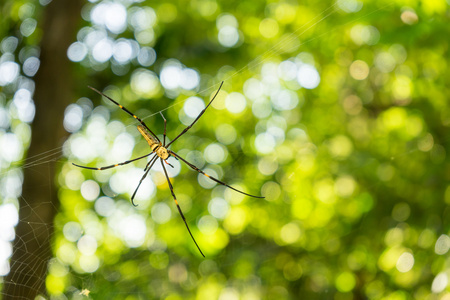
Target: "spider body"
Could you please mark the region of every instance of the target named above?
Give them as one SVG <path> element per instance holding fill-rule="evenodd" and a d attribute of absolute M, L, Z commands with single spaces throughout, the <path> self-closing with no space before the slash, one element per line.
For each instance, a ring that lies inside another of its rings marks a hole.
<path fill-rule="evenodd" d="M 177 136 L 171 141 L 166 144 L 166 120 L 161 112 L 161 115 L 164 121 L 163 141 L 161 141 L 147 125 L 140 118 L 108 96 L 93 88 L 89 87 L 99 94 L 105 97 L 127 113 L 141 123 L 137 126 L 138 130 L 148 143 L 152 152 L 145 155 L 124 162 L 103 167 L 91 167 L 72 164 L 78 167 L 93 170 L 104 170 L 127 164 L 151 156 L 144 170 L 144 173 L 135 190 L 131 198 L 132 204 L 136 206 L 134 203 L 135 196 L 142 182 L 146 178 L 154 164 L 159 159 L 171 193 L 180 215 L 191 237 L 200 253 L 204 258 L 204 255 L 190 230 L 184 215 L 177 201 L 173 187 L 167 171 L 165 165 L 166 164 L 173 167 L 167 160 L 170 156 L 172 156 L 186 164 L 190 168 L 205 176 L 219 184 L 245 195 L 256 198 L 264 198 L 264 197 L 252 195 L 239 190 L 214 177 L 207 174 L 173 151 L 169 149 L 170 145 L 183 135 L 193 126 L 215 99 L 223 84 L 222 82 L 218 90 L 205 108 L 200 113 L 194 121 L 188 126 Z"/>
<path fill-rule="evenodd" d="M 169 154 L 167 149 L 163 146 L 161 142 L 155 139 L 146 129 L 143 125 L 138 125 L 137 127 L 142 136 L 145 138 L 149 145 L 153 153 L 154 152 L 155 152 L 157 156 L 164 160 L 168 159 L 170 155 Z"/>

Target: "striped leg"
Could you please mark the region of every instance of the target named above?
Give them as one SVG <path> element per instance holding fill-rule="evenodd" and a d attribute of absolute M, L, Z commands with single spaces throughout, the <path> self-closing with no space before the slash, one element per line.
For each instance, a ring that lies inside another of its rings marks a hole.
<path fill-rule="evenodd" d="M 96 167 L 90 167 L 78 165 L 74 163 L 71 163 L 75 166 L 82 168 L 93 170 L 104 170 L 127 164 L 141 159 L 153 154 L 153 152 L 150 153 L 145 155 L 137 158 L 120 163 L 103 167 L 99 167 L 95 168 Z"/>
<path fill-rule="evenodd" d="M 195 166 L 184 159 L 174 152 L 170 150 L 168 150 L 169 153 L 175 157 L 179 159 L 196 171 L 204 175 L 214 181 L 233 190 L 245 195 L 256 198 L 265 198 L 261 196 L 254 196 L 236 189 L 221 181 L 205 173 L 201 170 Z"/>
<path fill-rule="evenodd" d="M 192 234 L 187 223 L 184 215 L 179 205 L 174 192 L 173 187 L 170 180 L 164 164 L 163 161 L 163 159 L 161 159 L 161 164 L 165 174 L 171 193 L 177 206 L 177 208 L 181 217 L 182 218 L 191 237 L 198 249 L 202 256 L 205 257 L 205 256 L 201 250 L 195 239 Z"/>
<path fill-rule="evenodd" d="M 140 180 L 138 185 L 135 190 L 131 198 L 131 203 L 132 201 L 133 206 L 138 206 L 134 203 L 134 199 L 137 192 L 139 188 L 143 181 L 146 177 L 156 161 L 157 161 L 158 156 L 155 155 L 148 163 L 144 169 L 144 174 Z"/>
<path fill-rule="evenodd" d="M 167 148 L 176 140 L 189 130 L 197 121 L 203 114 L 206 110 L 211 104 L 215 99 L 221 88 L 224 82 L 222 81 L 219 87 L 219 88 L 213 97 L 208 104 L 200 113 L 194 121 L 187 127 L 176 137 L 169 143 L 165 146 Z"/>
<path fill-rule="evenodd" d="M 123 106 L 108 96 L 103 93 L 92 87 L 88 86 L 91 89 L 109 100 L 118 106 L 127 113 L 137 120 L 155 137 L 158 142 L 160 142 L 159 138 L 155 135 L 145 123 L 144 121 L 143 121 L 133 113 Z"/>
<path fill-rule="evenodd" d="M 163 145 L 165 148 L 166 138 L 166 124 L 167 122 L 165 118 L 162 113 L 161 111 L 160 113 L 164 121 L 164 125 L 163 140 Z"/>

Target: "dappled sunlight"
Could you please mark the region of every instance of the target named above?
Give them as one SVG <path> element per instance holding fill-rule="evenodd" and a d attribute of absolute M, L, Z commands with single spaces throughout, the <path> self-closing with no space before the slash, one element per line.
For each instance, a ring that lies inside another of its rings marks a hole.
<path fill-rule="evenodd" d="M 164 2 L 91 0 L 83 4 L 76 35 L 65 50 L 76 80 L 72 103 L 61 112 L 64 119 L 59 129 L 70 134 L 58 149 L 46 149 L 25 161 L 35 118 L 51 118 L 35 99 L 36 78 L 46 60 L 41 56 L 42 14 L 50 0 L 37 3 L 11 2 L 5 9 L 4 34 L 0 43 L 0 275 L 5 277 L 18 262 L 11 259 L 18 221 L 26 218 L 18 214 L 19 202 L 30 203 L 21 193 L 29 187 L 22 170 L 48 163 L 47 177 L 55 175 L 59 203 L 52 206 L 57 213 L 54 224 L 35 221 L 27 232 L 39 242 L 41 228 L 52 232 L 52 254 L 45 283 L 50 297 L 77 299 L 85 297 L 165 299 L 357 299 L 449 299 L 449 254 L 448 210 L 450 191 L 447 172 L 450 116 L 447 98 L 448 50 L 441 41 L 448 32 L 446 1 L 412 3 L 340 0 L 325 3 L 301 2 L 228 2 L 213 0 Z M 146 174 L 154 154 L 137 128 L 140 118 L 156 136 L 173 153 L 162 166 L 159 158 Z M 213 177 L 242 192 L 264 198 L 248 197 L 207 177 Z M 42 214 L 40 205 L 29 204 L 25 212 Z M 118 103 L 113 103 L 86 86 L 94 87 Z M 189 234 L 193 236 L 207 258 L 203 259 Z M 163 167 L 173 187 L 171 192 Z M 196 168 L 185 165 L 184 158 Z"/>

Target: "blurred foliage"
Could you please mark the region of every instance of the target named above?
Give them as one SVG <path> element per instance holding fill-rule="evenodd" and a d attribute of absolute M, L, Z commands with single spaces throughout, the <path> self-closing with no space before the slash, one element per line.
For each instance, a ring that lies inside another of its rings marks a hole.
<path fill-rule="evenodd" d="M 450 299 L 450 237 L 450 166 L 447 154 L 450 145 L 449 56 L 449 5 L 444 1 L 232 1 L 194 0 L 190 1 L 92 1 L 85 4 L 80 21 L 80 31 L 73 47 L 74 72 L 79 79 L 79 98 L 67 112 L 80 117 L 67 128 L 73 133 L 63 149 L 67 159 L 59 174 L 61 209 L 55 222 L 57 230 L 54 246 L 55 259 L 50 263 L 47 287 L 55 299 L 92 297 L 98 299 Z M 213 171 L 224 181 L 253 194 L 262 194 L 266 199 L 253 199 L 212 184 L 184 165 L 171 182 L 193 233 L 208 258 L 201 258 L 184 227 L 161 172 L 153 170 L 150 176 L 155 188 L 134 207 L 128 202 L 147 162 L 143 161 L 102 172 L 76 169 L 71 162 L 100 167 L 146 154 L 149 148 L 137 132 L 133 118 L 85 87 L 89 85 L 104 91 L 143 119 L 156 133 L 163 133 L 162 111 L 167 120 L 167 137 L 173 138 L 194 119 L 188 114 L 195 95 L 207 102 L 223 79 L 225 84 L 214 103 L 189 132 L 170 148 L 200 167 Z M 33 1 L 9 1 L 2 9 L 1 35 L 17 36 L 27 4 L 37 10 L 26 17 L 39 18 L 40 4 Z M 1 87 L 1 104 L 6 108 L 17 86 L 12 83 Z M 38 27 L 29 37 L 21 37 L 19 49 L 35 46 L 41 34 Z M 200 80 L 193 88 L 183 88 L 182 75 L 185 71 Z M 6 126 L 0 134 L 13 130 L 20 117 L 11 115 L 11 127 Z M 126 11 L 126 24 L 120 29 L 120 11 Z M 123 147 L 121 138 L 129 142 L 131 148 Z M 122 40 L 125 53 L 116 45 Z M 7 60 L 3 45 L 2 63 Z"/>

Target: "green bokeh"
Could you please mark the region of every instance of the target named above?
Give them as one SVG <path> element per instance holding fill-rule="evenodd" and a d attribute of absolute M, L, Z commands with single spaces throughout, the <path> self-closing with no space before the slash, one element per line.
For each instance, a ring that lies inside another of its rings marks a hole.
<path fill-rule="evenodd" d="M 444 1 L 280 1 L 196 1 L 146 1 L 125 5 L 130 19 L 135 9 L 144 8 L 155 14 L 154 24 L 142 32 L 129 24 L 123 32 L 116 34 L 106 31 L 111 40 L 126 39 L 137 40 L 140 47 L 153 47 L 158 59 L 150 66 L 143 66 L 136 58 L 122 64 L 112 58 L 100 64 L 90 52 L 81 62 L 73 62 L 77 78 L 81 78 L 78 97 L 88 97 L 95 107 L 102 105 L 104 110 L 91 110 L 83 117 L 83 126 L 72 134 L 66 143 L 65 160 L 58 177 L 61 208 L 55 221 L 56 231 L 53 250 L 58 267 L 50 268 L 46 282 L 49 293 L 57 299 L 61 293 L 72 299 L 86 288 L 91 299 L 432 299 L 449 299 L 450 285 L 438 285 L 450 276 L 450 213 L 449 160 L 447 154 L 450 145 L 449 56 L 449 5 Z M 158 134 L 163 133 L 162 111 L 167 121 L 167 136 L 172 139 L 190 123 L 184 106 L 190 96 L 199 96 L 206 104 L 223 79 L 225 83 L 214 103 L 188 133 L 174 143 L 171 149 L 203 168 L 215 171 L 220 179 L 251 194 L 264 195 L 265 199 L 249 198 L 219 186 L 204 188 L 196 172 L 183 165 L 179 174 L 171 179 L 179 202 L 194 236 L 206 255 L 206 260 L 200 256 L 179 216 L 161 172 L 150 173 L 156 190 L 136 208 L 130 204 L 130 192 L 112 193 L 110 177 L 120 172 L 145 167 L 145 161 L 99 173 L 75 168 L 72 162 L 96 167 L 116 163 L 111 157 L 116 137 L 123 133 L 135 140 L 132 158 L 146 154 L 149 148 L 135 128 L 138 122 L 84 86 L 91 85 L 105 92 L 140 117 Z M 197 72 L 201 79 L 197 89 L 169 89 L 157 79 L 170 59 Z M 320 76 L 320 84 L 310 89 L 300 85 L 296 74 L 291 78 L 281 70 L 288 63 L 300 66 L 313 66 Z M 96 128 L 101 128 L 107 149 L 85 161 L 70 148 L 84 138 L 88 147 L 95 147 Z M 1 21 L 1 32 L 10 34 L 9 27 L 22 21 L 27 1 L 11 2 L 2 9 L 10 13 L 9 18 Z M 147 228 L 141 242 L 134 245 L 121 232 L 121 228 L 137 219 Z M 94 179 L 100 189 L 99 196 L 88 202 L 80 192 L 82 183 Z M 208 162 L 206 148 L 215 143 L 224 149 L 224 160 L 217 164 Z M 232 46 L 220 42 L 221 19 L 239 37 Z M 84 252 L 79 239 L 87 236 L 97 241 L 94 253 Z M 233 92 L 245 97 L 245 107 L 237 113 L 231 107 Z M 102 215 L 97 205 L 104 196 L 110 196 L 112 213 Z M 159 222 L 153 207 L 170 208 L 169 220 Z M 226 212 L 223 216 L 212 216 L 211 203 L 217 198 Z M 38 42 L 39 29 L 20 43 L 24 47 Z M 27 145 L 27 129 L 11 125 Z M 79 16 L 84 30 L 99 28 Z M 97 3 L 85 3 L 85 16 Z M 11 90 L 4 88 L 0 92 L 9 100 Z M 155 84 L 152 89 L 141 86 L 142 82 Z M 66 230 L 75 229 L 74 240 Z M 20 123 L 17 117 L 11 119 L 11 124 Z"/>

